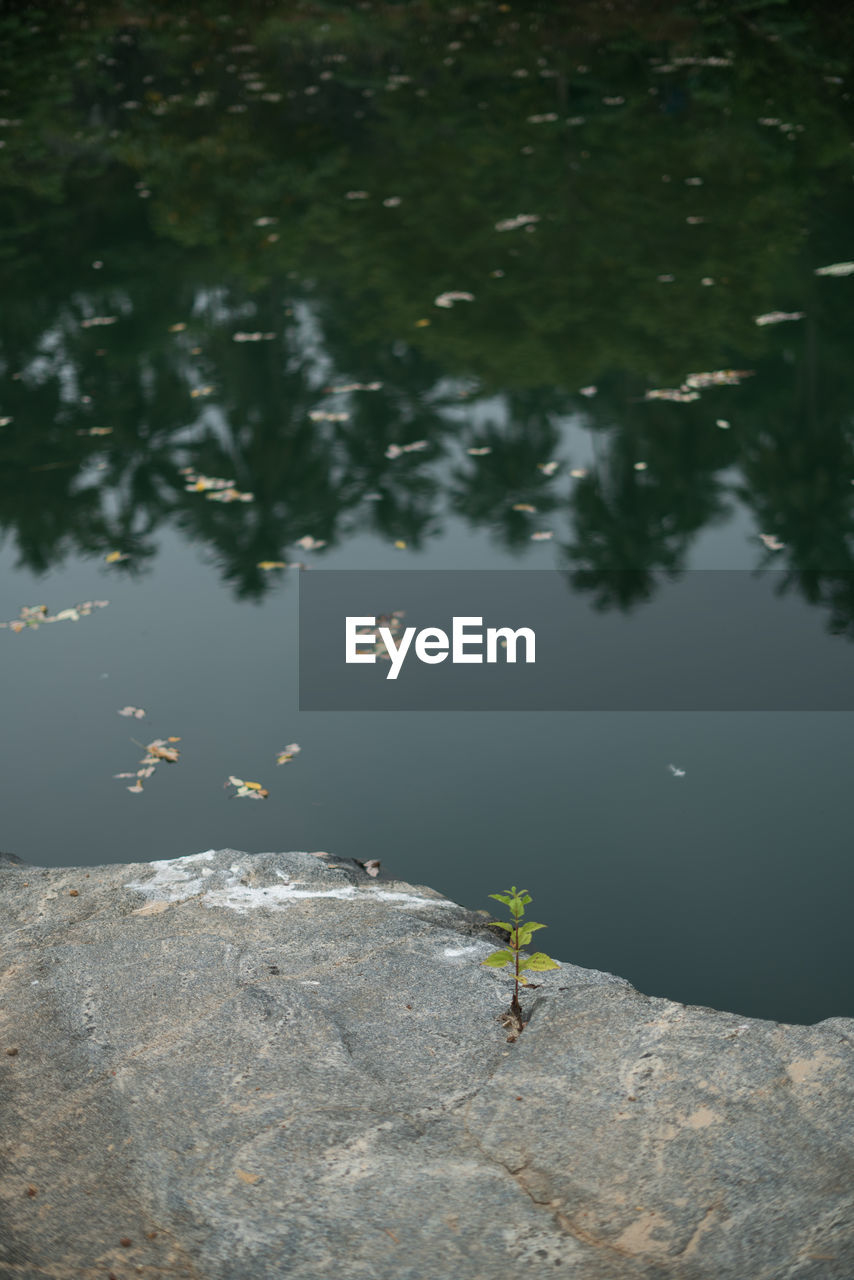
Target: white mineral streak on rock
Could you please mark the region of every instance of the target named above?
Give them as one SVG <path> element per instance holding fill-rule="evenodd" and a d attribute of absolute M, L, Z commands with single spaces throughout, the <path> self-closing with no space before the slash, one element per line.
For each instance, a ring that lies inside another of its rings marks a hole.
<path fill-rule="evenodd" d="M 214 850 L 174 859 L 153 861 L 149 865 L 156 870 L 150 879 L 126 883 L 125 888 L 142 892 L 149 900 L 169 902 L 183 901 L 197 895 L 206 907 L 225 907 L 243 914 L 253 909 L 281 910 L 299 900 L 325 898 L 341 900 L 372 898 L 397 906 L 415 908 L 438 906 L 459 908 L 449 900 L 372 887 L 363 889 L 348 885 L 326 890 L 298 887 L 302 882 L 298 881 L 261 886 L 242 883 L 240 878 L 251 870 L 236 863 L 231 865 L 224 881 L 214 888 L 207 878 L 216 873 L 206 866 L 197 877 L 186 869 L 188 865 L 213 859 Z"/>
<path fill-rule="evenodd" d="M 208 850 L 197 854 L 188 855 L 174 859 L 152 861 L 149 865 L 155 868 L 155 875 L 147 880 L 125 884 L 126 888 L 138 890 L 151 900 L 168 901 L 177 901 L 184 900 L 200 892 L 204 883 L 201 877 L 193 878 L 188 870 L 184 869 L 190 865 L 213 860 L 214 850 Z"/>

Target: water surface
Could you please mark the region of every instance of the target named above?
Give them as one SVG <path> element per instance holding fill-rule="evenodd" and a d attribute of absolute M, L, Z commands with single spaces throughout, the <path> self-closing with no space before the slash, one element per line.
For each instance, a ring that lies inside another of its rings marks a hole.
<path fill-rule="evenodd" d="M 854 159 L 846 19 L 785 4 L 738 12 L 579 9 L 575 19 L 537 5 L 272 5 L 223 6 L 107 8 L 40 17 L 35 8 L 0 20 L 0 242 L 4 279 L 0 341 L 0 621 L 17 620 L 23 607 L 110 601 L 79 620 L 3 631 L 2 847 L 43 866 L 169 858 L 213 846 L 322 850 L 367 859 L 478 908 L 510 881 L 528 885 L 553 955 L 622 974 L 651 994 L 794 1022 L 851 1013 L 850 715 L 843 713 L 298 713 L 296 568 L 560 568 L 607 609 L 640 610 L 670 577 L 697 568 L 782 569 L 786 587 L 843 636 L 852 631 L 854 375 L 851 364 Z M 146 743 L 173 736 L 182 755 L 127 793 Z M 268 800 L 236 800 L 224 785 L 229 775 L 263 782 Z M 281 767 L 275 754 L 294 741 L 302 751 Z M 142 721 L 116 715 L 127 704 L 147 710 Z"/>

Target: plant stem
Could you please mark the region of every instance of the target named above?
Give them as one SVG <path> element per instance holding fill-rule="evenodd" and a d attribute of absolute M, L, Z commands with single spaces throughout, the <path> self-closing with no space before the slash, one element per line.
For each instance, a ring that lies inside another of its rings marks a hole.
<path fill-rule="evenodd" d="M 514 993 L 511 1005 L 511 1013 L 518 1018 L 521 1024 L 522 1015 L 521 1006 L 519 1000 L 519 956 L 520 952 L 519 947 L 518 920 L 514 938 L 515 978 Z"/>

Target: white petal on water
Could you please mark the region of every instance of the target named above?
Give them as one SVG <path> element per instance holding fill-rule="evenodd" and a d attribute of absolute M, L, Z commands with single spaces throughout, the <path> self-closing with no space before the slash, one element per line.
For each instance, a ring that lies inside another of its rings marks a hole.
<path fill-rule="evenodd" d="M 829 265 L 815 270 L 814 274 L 821 276 L 839 277 L 854 274 L 854 262 L 842 262 Z"/>
<path fill-rule="evenodd" d="M 774 311 L 754 317 L 754 321 L 757 326 L 765 326 L 782 322 L 799 320 L 804 317 L 807 313 L 800 311 L 790 313 L 779 311 Z"/>
<path fill-rule="evenodd" d="M 434 305 L 443 308 L 451 308 L 456 301 L 466 301 L 470 302 L 475 300 L 473 294 L 463 291 L 447 291 L 437 296 L 434 300 Z"/>
<path fill-rule="evenodd" d="M 527 214 L 519 214 L 514 217 L 500 221 L 494 225 L 497 231 L 508 231 L 534 224 L 540 221 L 539 215 Z"/>

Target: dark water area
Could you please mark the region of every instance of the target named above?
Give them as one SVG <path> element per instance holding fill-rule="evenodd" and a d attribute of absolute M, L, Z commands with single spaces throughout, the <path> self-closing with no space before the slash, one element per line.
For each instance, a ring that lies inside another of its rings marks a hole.
<path fill-rule="evenodd" d="M 328 569 L 559 569 L 601 609 L 637 615 L 673 580 L 694 569 L 779 570 L 780 586 L 849 646 L 854 633 L 854 145 L 850 14 L 787 3 L 581 6 L 485 3 L 225 4 L 19 6 L 0 15 L 0 613 L 2 848 L 41 866 L 172 858 L 211 847 L 321 850 L 366 860 L 477 908 L 512 881 L 530 889 L 551 955 L 623 975 L 647 993 L 795 1023 L 852 1014 L 852 714 L 843 711 L 299 712 L 298 575 Z M 148 743 L 180 755 L 136 779 Z M 267 798 L 236 797 L 228 778 L 261 782 Z M 63 610 L 106 600 L 75 619 Z"/>

